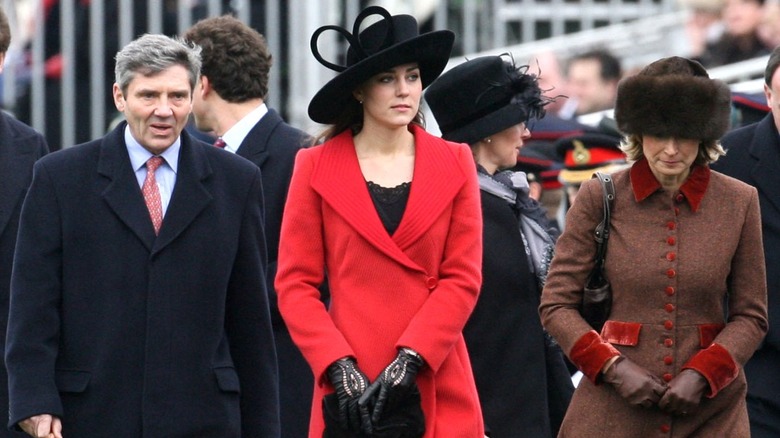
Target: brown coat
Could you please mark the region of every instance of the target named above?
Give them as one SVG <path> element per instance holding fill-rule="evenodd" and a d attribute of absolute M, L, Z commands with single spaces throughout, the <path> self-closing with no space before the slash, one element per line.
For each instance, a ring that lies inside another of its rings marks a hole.
<path fill-rule="evenodd" d="M 559 436 L 580 438 L 665 436 L 680 437 L 749 437 L 747 413 L 744 400 L 746 385 L 742 367 L 761 341 L 767 329 L 766 286 L 758 199 L 756 189 L 702 166 L 695 167 L 677 194 L 663 192 L 643 158 L 629 169 L 614 174 L 616 193 L 606 265 L 613 292 L 613 309 L 600 338 L 580 316 L 577 310 L 586 276 L 592 267 L 596 248 L 592 232 L 602 215 L 602 190 L 597 180 L 585 181 L 567 217 L 565 231 L 559 240 L 540 307 L 542 322 L 585 375 L 575 393 Z M 711 386 L 695 414 L 675 418 L 656 409 L 633 408 L 608 385 L 599 383 L 599 370 L 608 359 L 617 354 L 624 355 L 668 382 L 684 368 L 693 368 L 705 376 Z"/>

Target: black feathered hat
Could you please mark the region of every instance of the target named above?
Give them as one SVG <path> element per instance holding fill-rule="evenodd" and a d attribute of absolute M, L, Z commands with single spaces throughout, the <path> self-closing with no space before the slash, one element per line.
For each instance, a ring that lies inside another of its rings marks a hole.
<path fill-rule="evenodd" d="M 620 131 L 626 134 L 649 135 L 660 137 L 672 137 L 702 140 L 718 140 L 730 127 L 730 90 L 724 81 L 710 79 L 704 67 L 695 61 L 680 57 L 667 57 L 654 62 L 644 68 L 637 74 L 624 79 L 619 83 L 614 114 Z"/>
<path fill-rule="evenodd" d="M 447 71 L 429 87 L 425 94 L 425 98 L 439 126 L 443 138 L 452 141 L 473 144 L 486 137 L 532 118 L 540 118 L 544 116 L 544 107 L 551 99 L 542 96 L 536 75 L 527 74 L 527 66 L 518 67 L 499 56 L 484 56 L 467 61 Z"/>
<path fill-rule="evenodd" d="M 372 6 L 365 9 L 359 14 L 354 23 L 352 33 L 341 27 L 329 25 L 318 28 L 311 37 L 311 49 L 314 56 L 323 66 L 340 73 L 319 90 L 311 100 L 308 109 L 309 116 L 313 121 L 326 124 L 333 122 L 338 115 L 334 108 L 342 108 L 349 104 L 354 89 L 374 75 L 394 67 L 408 63 L 416 62 L 419 66 L 423 89 L 440 75 L 448 63 L 454 40 L 454 33 L 448 30 L 442 30 L 419 34 L 418 24 L 415 18 L 409 15 L 391 15 L 386 9 L 376 6 Z M 333 30 L 344 36 L 349 44 L 345 65 L 334 64 L 324 59 L 319 52 L 317 44 L 320 35 L 327 30 Z M 366 18 L 373 15 L 382 15 L 381 20 L 360 31 L 360 26 Z"/>

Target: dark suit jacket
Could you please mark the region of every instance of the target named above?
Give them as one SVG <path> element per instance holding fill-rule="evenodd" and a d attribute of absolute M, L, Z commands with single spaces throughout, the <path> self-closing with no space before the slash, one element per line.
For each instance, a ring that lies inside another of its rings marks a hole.
<path fill-rule="evenodd" d="M 287 124 L 274 109 L 270 109 L 247 135 L 235 153 L 249 160 L 261 169 L 265 210 L 265 230 L 268 253 L 267 283 L 270 294 L 272 320 L 279 363 L 282 435 L 286 438 L 303 438 L 307 437 L 313 385 L 313 377 L 310 369 L 296 345 L 292 341 L 278 310 L 273 284 L 276 272 L 279 237 L 282 215 L 292 173 L 296 152 L 311 141 L 307 134 Z"/>
<path fill-rule="evenodd" d="M 780 412 L 780 374 L 777 369 L 780 365 L 780 136 L 770 113 L 759 122 L 733 131 L 723 137 L 722 144 L 727 150 L 727 154 L 712 165 L 713 169 L 734 177 L 756 187 L 758 191 L 761 210 L 765 258 L 767 277 L 769 329 L 764 342 L 745 366 L 745 371 L 748 382 L 748 395 L 773 406 L 775 412 Z M 774 418 L 775 428 L 780 430 L 780 418 Z"/>
<path fill-rule="evenodd" d="M 33 181 L 23 207 L 13 275 L 6 358 L 9 372 L 11 425 L 34 414 L 49 413 L 63 418 L 63 434 L 72 437 L 105 436 L 116 437 L 279 437 L 277 370 L 265 281 L 266 256 L 263 241 L 262 208 L 256 200 L 262 190 L 260 171 L 244 160 L 197 141 L 183 131 L 176 184 L 159 235 L 155 234 L 123 140 L 124 122 L 104 138 L 48 155 L 36 164 Z"/>
<path fill-rule="evenodd" d="M 32 171 L 35 161 L 48 152 L 47 145 L 42 135 L 31 128 L 0 111 L 0 178 L 2 182 L 0 186 L 0 338 L 4 341 L 6 333 L 10 283 L 13 256 L 18 230 L 18 222 L 24 196 L 32 178 Z M 8 398 L 7 377 L 4 365 L 0 367 L 0 412 L 8 412 Z M 0 437 L 13 436 L 22 436 L 0 428 Z M 0 342 L 0 353 L 4 353 L 4 342 Z"/>

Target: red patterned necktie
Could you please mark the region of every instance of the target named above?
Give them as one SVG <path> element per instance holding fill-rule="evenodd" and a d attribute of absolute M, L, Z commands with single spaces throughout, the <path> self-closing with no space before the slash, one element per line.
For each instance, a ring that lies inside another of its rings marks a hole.
<path fill-rule="evenodd" d="M 216 147 L 224 149 L 226 146 L 226 142 L 220 137 L 218 137 L 213 144 Z"/>
<path fill-rule="evenodd" d="M 142 192 L 151 218 L 155 233 L 158 234 L 161 226 L 163 217 L 162 210 L 161 198 L 158 186 L 156 182 L 155 171 L 164 161 L 162 157 L 157 156 L 153 156 L 146 162 L 147 174 L 142 187 Z"/>

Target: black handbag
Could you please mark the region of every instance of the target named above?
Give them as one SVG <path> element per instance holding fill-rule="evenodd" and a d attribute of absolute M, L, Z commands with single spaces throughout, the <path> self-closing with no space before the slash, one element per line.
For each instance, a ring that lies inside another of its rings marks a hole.
<path fill-rule="evenodd" d="M 611 176 L 597 171 L 595 175 L 599 180 L 603 190 L 603 207 L 604 213 L 602 221 L 595 228 L 594 237 L 598 246 L 594 267 L 589 275 L 584 288 L 582 303 L 580 311 L 583 317 L 596 331 L 600 332 L 611 311 L 612 299 L 611 287 L 604 271 L 606 252 L 610 229 L 610 216 L 615 197 L 615 190 Z"/>

